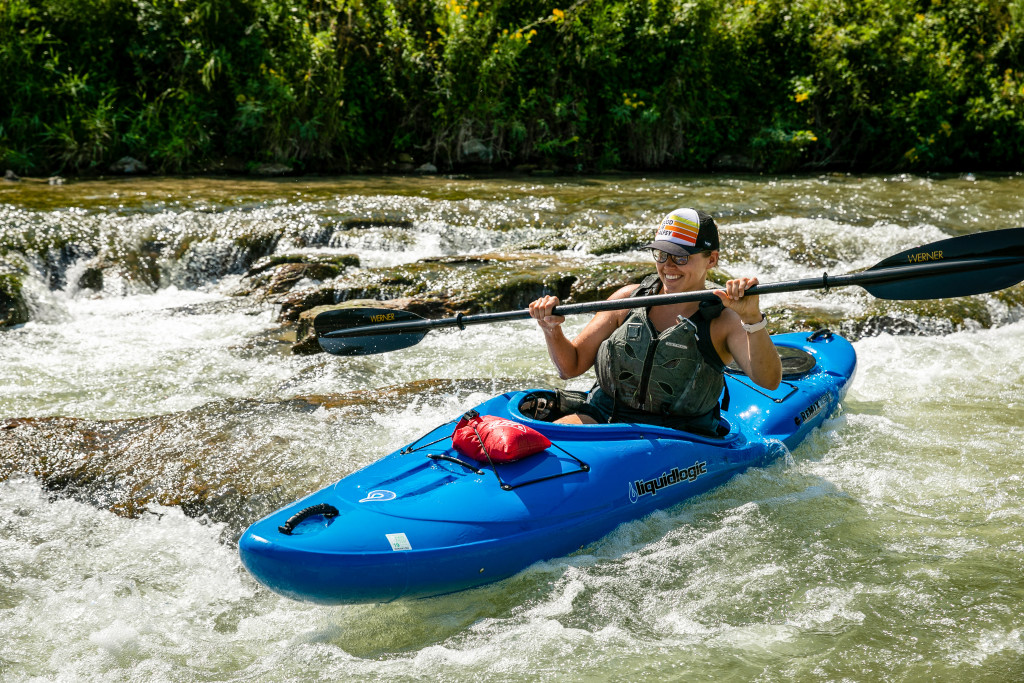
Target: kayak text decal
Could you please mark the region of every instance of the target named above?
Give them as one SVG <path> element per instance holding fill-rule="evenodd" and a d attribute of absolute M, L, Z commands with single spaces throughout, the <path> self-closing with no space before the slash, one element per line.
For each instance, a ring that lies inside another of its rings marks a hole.
<path fill-rule="evenodd" d="M 667 473 L 663 473 L 658 477 L 643 481 L 637 480 L 629 484 L 629 493 L 630 501 L 634 503 L 641 497 L 647 495 L 656 495 L 659 490 L 682 483 L 694 481 L 700 476 L 707 473 L 707 466 L 706 462 L 695 462 L 692 466 L 682 469 L 676 467 Z"/>
<path fill-rule="evenodd" d="M 397 498 L 397 494 L 391 491 L 379 489 L 368 492 L 365 497 L 358 501 L 361 503 L 368 502 L 377 502 L 393 500 Z"/>
<path fill-rule="evenodd" d="M 827 396 L 823 396 L 810 406 L 802 411 L 799 415 L 794 418 L 797 426 L 804 424 L 807 421 L 819 414 L 825 407 L 829 401 Z"/>

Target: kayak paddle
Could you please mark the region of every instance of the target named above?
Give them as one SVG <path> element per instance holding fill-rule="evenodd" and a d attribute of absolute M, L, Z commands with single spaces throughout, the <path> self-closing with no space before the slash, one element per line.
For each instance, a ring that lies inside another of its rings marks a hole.
<path fill-rule="evenodd" d="M 893 300 L 922 300 L 966 296 L 1000 290 L 1024 280 L 1024 227 L 963 235 L 945 239 L 898 253 L 861 272 L 831 276 L 826 273 L 819 277 L 756 285 L 747 290 L 747 294 L 766 294 L 842 287 L 858 285 L 877 298 Z M 322 349 L 336 355 L 366 355 L 391 351 L 415 345 L 433 328 L 455 327 L 530 318 L 528 309 L 426 320 L 408 311 L 383 308 L 353 308 L 322 312 L 314 318 L 314 328 Z M 697 291 L 556 306 L 552 313 L 560 316 L 715 299 L 712 290 Z"/>

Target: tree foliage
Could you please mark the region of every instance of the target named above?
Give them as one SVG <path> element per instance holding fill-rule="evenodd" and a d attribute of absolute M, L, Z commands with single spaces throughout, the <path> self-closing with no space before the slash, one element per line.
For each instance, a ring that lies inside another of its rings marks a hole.
<path fill-rule="evenodd" d="M 1024 145 L 1024 0 L 575 0 L 318 0 L 1 0 L 0 5 L 0 160 L 20 173 L 101 171 L 122 155 L 131 155 L 164 172 L 214 170 L 230 159 L 243 163 L 285 162 L 301 170 L 379 170 L 402 154 L 446 168 L 471 167 L 507 168 L 526 163 L 578 172 L 607 169 L 700 170 L 738 164 L 763 169 L 921 170 L 1018 168 Z"/>

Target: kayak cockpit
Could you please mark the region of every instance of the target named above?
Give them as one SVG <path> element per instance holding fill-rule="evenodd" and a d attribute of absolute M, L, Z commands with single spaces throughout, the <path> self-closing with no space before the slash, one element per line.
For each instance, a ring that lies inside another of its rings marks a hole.
<path fill-rule="evenodd" d="M 546 434 L 555 434 L 559 438 L 582 441 L 632 439 L 644 433 L 652 438 L 689 440 L 718 445 L 730 440 L 738 434 L 738 429 L 723 414 L 715 435 L 685 431 L 660 425 L 627 422 L 600 424 L 566 424 L 553 422 L 563 416 L 577 411 L 573 408 L 580 402 L 585 401 L 586 394 L 582 392 L 557 391 L 545 389 L 535 389 L 516 393 L 509 397 L 506 410 L 511 418 L 533 427 Z"/>

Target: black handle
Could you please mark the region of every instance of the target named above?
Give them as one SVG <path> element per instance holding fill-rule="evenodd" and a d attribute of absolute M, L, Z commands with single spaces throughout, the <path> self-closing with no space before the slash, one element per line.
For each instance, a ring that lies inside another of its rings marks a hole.
<path fill-rule="evenodd" d="M 287 535 L 291 535 L 294 528 L 307 518 L 317 515 L 321 515 L 327 518 L 332 518 L 339 515 L 339 511 L 334 507 L 326 503 L 322 503 L 305 508 L 300 511 L 287 520 L 284 525 L 278 527 L 280 533 Z"/>

